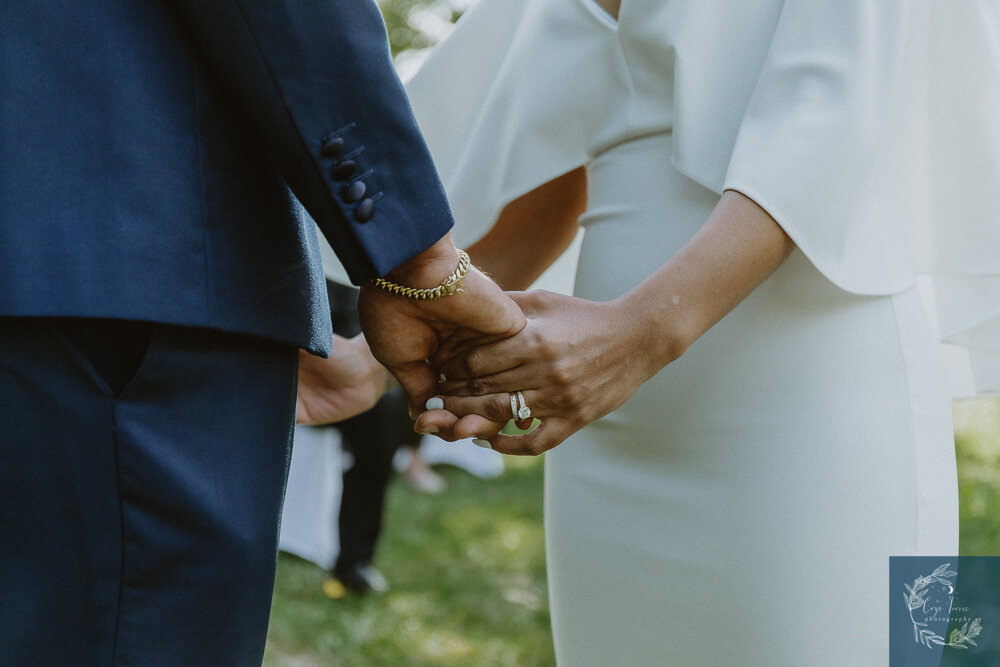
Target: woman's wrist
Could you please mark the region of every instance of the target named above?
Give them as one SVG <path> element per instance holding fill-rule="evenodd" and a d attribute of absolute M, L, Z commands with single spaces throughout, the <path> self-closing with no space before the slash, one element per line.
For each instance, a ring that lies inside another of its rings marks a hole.
<path fill-rule="evenodd" d="M 687 333 L 691 329 L 687 325 L 688 315 L 679 296 L 662 298 L 638 287 L 612 303 L 619 321 L 629 323 L 625 336 L 626 344 L 634 351 L 646 380 L 683 355 L 695 338 Z"/>

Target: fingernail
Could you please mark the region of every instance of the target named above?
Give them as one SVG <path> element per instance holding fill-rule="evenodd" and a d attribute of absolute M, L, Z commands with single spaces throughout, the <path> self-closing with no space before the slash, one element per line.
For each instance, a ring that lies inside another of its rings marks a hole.
<path fill-rule="evenodd" d="M 439 434 L 439 427 L 433 426 L 426 426 L 423 430 L 419 432 L 423 435 L 434 434 Z"/>
<path fill-rule="evenodd" d="M 484 448 L 491 449 L 492 447 L 491 443 L 487 440 L 476 438 L 471 441 L 475 445 Z"/>
<path fill-rule="evenodd" d="M 428 399 L 424 407 L 428 410 L 442 409 L 444 408 L 444 404 L 442 399 L 438 397 L 433 397 Z"/>

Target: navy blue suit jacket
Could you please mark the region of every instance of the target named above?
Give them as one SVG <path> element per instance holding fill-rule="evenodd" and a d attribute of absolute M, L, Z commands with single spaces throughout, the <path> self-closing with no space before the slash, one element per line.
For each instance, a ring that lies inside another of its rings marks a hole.
<path fill-rule="evenodd" d="M 326 235 L 356 283 L 387 272 L 442 237 L 453 221 L 443 191 L 390 60 L 384 26 L 373 0 L 5 0 L 0 16 L 0 315 L 126 318 L 205 327 L 257 335 L 324 352 L 330 345 L 328 310 L 310 215 Z"/>

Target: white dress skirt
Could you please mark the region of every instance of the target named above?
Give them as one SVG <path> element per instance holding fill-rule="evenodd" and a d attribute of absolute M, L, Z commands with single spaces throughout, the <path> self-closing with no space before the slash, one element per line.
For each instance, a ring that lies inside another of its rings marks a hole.
<path fill-rule="evenodd" d="M 915 289 L 884 297 L 855 296 L 833 285 L 797 250 L 767 282 L 691 347 L 685 355 L 642 386 L 624 406 L 580 431 L 546 455 L 546 532 L 552 625 L 559 664 L 572 667 L 611 665 L 863 666 L 888 664 L 889 556 L 958 554 L 957 484 L 949 396 L 938 347 Z M 601 301 L 617 298 L 651 274 L 702 225 L 719 196 L 679 174 L 669 163 L 671 135 L 661 133 L 610 147 L 588 166 L 590 203 L 576 281 L 576 296 Z"/>
<path fill-rule="evenodd" d="M 986 25 L 999 25 L 968 14 L 988 5 L 969 2 L 935 17 L 905 0 L 818 3 L 801 0 L 624 0 L 616 22 L 589 0 L 481 0 L 407 86 L 456 213 L 459 244 L 481 237 L 509 201 L 578 166 L 586 164 L 589 194 L 575 294 L 603 302 L 630 291 L 678 250 L 703 224 L 725 188 L 740 190 L 764 206 L 800 247 L 761 287 L 620 407 L 546 454 L 545 524 L 553 633 L 559 665 L 836 667 L 888 665 L 889 641 L 889 556 L 955 556 L 958 549 L 957 483 L 949 391 L 941 353 L 916 284 L 923 273 L 956 276 L 967 296 L 941 311 L 983 359 L 1000 360 L 1000 188 L 1000 137 L 991 138 L 993 111 L 1000 102 L 1000 70 Z M 928 121 L 934 100 L 964 99 L 961 122 L 941 127 Z M 1000 389 L 1000 372 L 977 376 Z"/>

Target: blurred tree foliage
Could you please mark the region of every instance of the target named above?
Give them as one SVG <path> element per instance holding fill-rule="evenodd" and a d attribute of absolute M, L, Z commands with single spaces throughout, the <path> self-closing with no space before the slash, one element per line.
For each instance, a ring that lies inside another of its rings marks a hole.
<path fill-rule="evenodd" d="M 429 48 L 446 35 L 452 24 L 473 4 L 475 0 L 377 0 L 385 20 L 394 57 L 412 51 L 419 51 Z"/>

